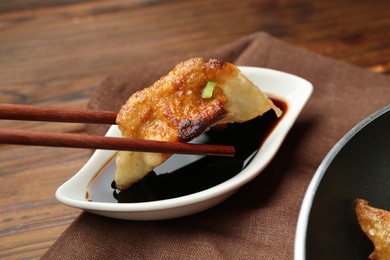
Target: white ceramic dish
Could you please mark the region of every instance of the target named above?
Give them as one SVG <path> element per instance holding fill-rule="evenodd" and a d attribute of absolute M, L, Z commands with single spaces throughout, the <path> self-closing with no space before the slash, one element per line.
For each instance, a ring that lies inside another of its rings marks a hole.
<path fill-rule="evenodd" d="M 205 210 L 221 202 L 233 194 L 242 186 L 257 176 L 269 163 L 276 153 L 311 94 L 313 88 L 311 83 L 297 76 L 269 69 L 252 67 L 240 67 L 243 73 L 271 97 L 275 97 L 287 103 L 288 107 L 287 111 L 282 119 L 272 131 L 244 169 L 235 176 L 220 184 L 205 190 L 185 196 L 157 201 L 132 203 L 98 202 L 86 201 L 86 193 L 89 183 L 108 160 L 113 157 L 116 151 L 96 150 L 90 159 L 78 173 L 57 189 L 56 198 L 62 203 L 69 206 L 79 208 L 97 214 L 114 218 L 133 220 L 151 220 L 175 218 L 193 214 Z M 116 126 L 112 126 L 106 134 L 108 136 L 121 136 Z M 193 159 L 187 159 L 183 157 L 178 161 L 182 163 Z M 184 155 L 173 155 L 172 158 Z"/>

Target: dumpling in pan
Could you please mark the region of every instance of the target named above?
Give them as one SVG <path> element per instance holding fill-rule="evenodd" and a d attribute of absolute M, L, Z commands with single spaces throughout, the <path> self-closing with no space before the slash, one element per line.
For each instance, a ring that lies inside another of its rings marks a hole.
<path fill-rule="evenodd" d="M 375 260 L 382 260 L 390 259 L 390 211 L 370 206 L 368 201 L 361 199 L 356 199 L 356 205 L 355 209 L 358 221 L 360 226 L 362 230 L 373 243 L 374 245 L 374 250 L 368 257 L 368 259 Z"/>
<path fill-rule="evenodd" d="M 206 131 L 211 127 L 223 124 L 247 121 L 263 114 L 272 108 L 279 117 L 282 113 L 262 91 L 256 86 L 233 64 L 213 59 L 206 61 L 202 58 L 193 58 L 178 64 L 165 76 L 160 79 L 151 86 L 133 94 L 122 107 L 119 112 L 116 120 L 123 137 L 164 141 L 181 142 L 187 142 Z M 169 158 L 172 154 L 119 151 L 116 162 L 117 168 L 115 179 L 118 189 L 123 190 L 140 180 L 149 172 Z"/>

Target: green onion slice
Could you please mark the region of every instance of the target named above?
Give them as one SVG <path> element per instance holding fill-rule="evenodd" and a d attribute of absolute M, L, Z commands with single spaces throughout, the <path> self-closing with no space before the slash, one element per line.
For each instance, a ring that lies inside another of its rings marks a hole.
<path fill-rule="evenodd" d="M 202 93 L 201 97 L 204 98 L 211 98 L 213 93 L 213 91 L 217 83 L 218 82 L 208 81 L 206 85 L 202 91 Z"/>

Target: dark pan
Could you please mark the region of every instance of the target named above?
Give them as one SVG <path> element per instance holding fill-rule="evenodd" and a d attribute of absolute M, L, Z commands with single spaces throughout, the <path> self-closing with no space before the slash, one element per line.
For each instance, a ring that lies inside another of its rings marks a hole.
<path fill-rule="evenodd" d="M 390 210 L 390 105 L 368 117 L 348 132 L 332 149 L 321 164 L 314 176 L 309 186 L 303 202 L 298 221 L 295 243 L 295 259 L 367 259 L 373 249 L 373 245 L 361 230 L 355 214 L 355 201 L 357 197 L 368 200 L 371 206 Z"/>

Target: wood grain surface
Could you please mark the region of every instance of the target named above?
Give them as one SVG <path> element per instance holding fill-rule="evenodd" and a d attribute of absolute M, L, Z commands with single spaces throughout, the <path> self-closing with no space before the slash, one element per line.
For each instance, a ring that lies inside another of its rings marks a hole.
<path fill-rule="evenodd" d="M 291 44 L 363 67 L 376 73 L 390 74 L 390 0 L 364 1 L 340 0 L 320 1 L 298 0 L 240 0 L 209 0 L 186 1 L 175 0 L 159 1 L 155 0 L 103 1 L 60 0 L 56 1 L 38 0 L 0 1 L 0 103 L 30 104 L 74 108 L 85 108 L 89 98 L 95 88 L 110 72 L 128 66 L 208 49 L 233 41 L 244 35 L 260 31 L 265 31 Z M 0 145 L 0 259 L 36 259 L 43 255 L 70 223 L 79 215 L 80 211 L 60 204 L 54 198 L 55 190 L 83 166 L 93 151 L 84 149 L 36 147 Z M 0 127 L 75 133 L 84 133 L 84 124 L 55 123 L 1 120 Z"/>

